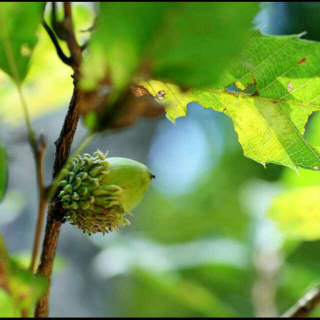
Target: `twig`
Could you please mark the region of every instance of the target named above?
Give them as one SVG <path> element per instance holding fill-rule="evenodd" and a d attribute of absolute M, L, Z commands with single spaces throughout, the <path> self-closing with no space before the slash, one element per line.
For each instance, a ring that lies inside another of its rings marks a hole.
<path fill-rule="evenodd" d="M 70 64 L 74 71 L 74 91 L 64 123 L 59 137 L 55 143 L 56 147 L 56 152 L 53 170 L 52 180 L 55 181 L 59 173 L 63 168 L 68 159 L 80 115 L 79 110 L 79 92 L 77 86 L 77 81 L 79 77 L 81 60 L 82 56 L 82 51 L 76 40 L 73 28 L 71 2 L 64 3 L 64 19 L 60 22 L 57 21 L 56 12 L 56 5 L 53 1 L 51 17 L 54 30 L 58 37 L 66 42 L 70 52 L 71 60 Z M 50 201 L 47 218 L 45 233 L 39 267 L 36 273 L 47 278 L 49 282 L 49 287 L 44 297 L 41 298 L 36 307 L 35 314 L 36 317 L 48 317 L 49 311 L 49 303 L 50 285 L 52 272 L 56 249 L 64 212 L 62 206 L 55 195 Z"/>
<path fill-rule="evenodd" d="M 52 4 L 52 12 L 51 16 L 52 24 L 55 32 L 60 39 L 65 41 L 67 45 L 70 52 L 71 58 L 71 65 L 75 72 L 78 74 L 82 56 L 82 51 L 83 51 L 77 41 L 74 31 L 72 17 L 72 9 L 71 2 L 64 2 L 64 17 L 61 22 L 57 21 L 56 7 L 56 3 L 54 1 Z"/>
<path fill-rule="evenodd" d="M 62 222 L 57 218 L 63 211 L 56 198 L 56 197 L 51 199 L 49 206 L 45 234 L 40 262 L 38 269 L 37 274 L 44 276 L 48 279 L 50 283 L 58 238 Z M 59 138 L 56 142 L 56 153 L 53 171 L 53 180 L 55 179 L 67 160 L 69 155 L 72 143 L 79 119 L 78 96 L 77 88 L 75 88 L 69 107 Z M 36 317 L 47 317 L 49 312 L 49 301 L 50 285 L 46 294 L 39 302 L 34 313 Z"/>
<path fill-rule="evenodd" d="M 10 292 L 9 283 L 9 269 L 8 265 L 9 261 L 9 257 L 5 242 L 1 234 L 0 235 L 0 288 L 5 290 L 5 291 L 9 293 Z"/>
<path fill-rule="evenodd" d="M 47 145 L 46 140 L 43 134 L 41 134 L 38 141 L 38 148 L 37 153 L 35 158 L 36 160 L 37 182 L 39 193 L 39 207 L 35 235 L 31 262 L 30 266 L 30 270 L 33 274 L 35 271 L 36 263 L 38 252 L 40 241 L 41 232 L 43 223 L 43 219 L 47 202 L 44 184 L 43 169 L 43 161 Z"/>
<path fill-rule="evenodd" d="M 47 32 L 49 36 L 55 47 L 57 53 L 62 62 L 63 62 L 68 65 L 71 66 L 71 57 L 67 57 L 64 53 L 60 46 L 58 41 L 54 33 L 48 25 L 44 19 L 43 18 L 42 24 Z"/>
<path fill-rule="evenodd" d="M 311 313 L 312 310 L 319 304 L 320 304 L 320 286 L 317 286 L 317 287 L 310 291 L 305 295 L 291 308 L 280 317 L 285 318 L 293 318 L 304 317 Z"/>
<path fill-rule="evenodd" d="M 72 18 L 72 14 L 71 3 L 69 2 L 64 2 L 64 11 L 65 19 L 68 18 L 66 19 L 70 19 Z"/>
<path fill-rule="evenodd" d="M 59 21 L 58 23 L 57 17 L 56 2 L 52 2 L 51 20 L 52 27 L 53 27 L 58 37 L 62 40 L 66 39 L 65 38 L 61 29 L 60 28 Z"/>

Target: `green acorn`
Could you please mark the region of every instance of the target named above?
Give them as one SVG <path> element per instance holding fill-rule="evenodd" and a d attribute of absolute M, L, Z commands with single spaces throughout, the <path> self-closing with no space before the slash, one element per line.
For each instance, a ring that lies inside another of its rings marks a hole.
<path fill-rule="evenodd" d="M 148 188 L 151 180 L 154 176 L 146 166 L 136 161 L 125 158 L 107 158 L 107 153 L 105 154 L 98 150 L 95 154 L 95 158 L 88 154 L 80 155 L 68 161 L 66 168 L 63 172 L 64 176 L 63 180 L 59 183 L 61 190 L 58 196 L 66 210 L 66 219 L 72 224 L 77 226 L 85 232 L 92 234 L 98 232 L 106 233 L 110 232 L 114 229 L 130 224 L 125 215 L 132 215 L 130 211 L 137 206 L 142 199 Z"/>

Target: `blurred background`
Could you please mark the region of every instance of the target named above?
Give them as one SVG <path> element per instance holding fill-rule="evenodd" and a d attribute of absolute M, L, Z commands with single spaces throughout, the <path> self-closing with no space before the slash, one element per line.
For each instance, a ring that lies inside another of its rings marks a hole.
<path fill-rule="evenodd" d="M 275 195 L 291 188 L 319 183 L 320 175 L 301 170 L 299 176 L 293 170 L 270 164 L 265 167 L 244 156 L 231 120 L 226 115 L 203 108 L 192 102 L 188 107 L 188 117 L 177 119 L 175 125 L 165 118 L 154 120 L 140 120 L 135 126 L 119 131 L 100 134 L 84 151 L 92 154 L 98 148 L 104 152 L 109 149 L 109 156 L 127 157 L 145 163 L 156 176 L 147 194 L 130 219 L 131 226 L 120 229 L 120 233 L 88 236 L 66 222 L 62 227 L 52 283 L 50 315 L 54 317 L 69 316 L 93 317 L 160 316 L 165 317 L 276 316 L 284 312 L 320 280 L 320 241 L 305 242 L 287 239 L 265 215 Z M 10 252 L 25 264 L 29 263 L 37 212 L 37 195 L 34 164 L 30 148 L 26 140 L 26 129 L 21 117 L 22 113 L 14 87 L 4 75 L 0 74 L 2 114 L 0 133 L 10 158 L 9 185 L 5 200 L 0 205 L 0 228 Z M 47 35 L 39 29 L 40 40 L 34 55 L 34 64 L 26 81 L 25 89 L 36 131 L 47 133 L 48 147 L 45 163 L 45 179 L 50 182 L 55 150 L 54 142 L 58 137 L 72 92 L 71 71 L 59 61 Z M 252 25 L 268 34 L 296 34 L 307 30 L 304 39 L 320 40 L 320 3 L 305 2 L 289 3 L 261 3 L 261 10 Z M 307 125 L 306 139 L 316 145 L 320 145 L 320 114 L 314 114 Z M 92 24 L 91 5 L 78 5 L 77 18 L 82 29 Z M 75 147 L 87 131 L 80 122 L 74 142 Z M 320 310 L 316 309 L 310 316 L 320 316 Z"/>

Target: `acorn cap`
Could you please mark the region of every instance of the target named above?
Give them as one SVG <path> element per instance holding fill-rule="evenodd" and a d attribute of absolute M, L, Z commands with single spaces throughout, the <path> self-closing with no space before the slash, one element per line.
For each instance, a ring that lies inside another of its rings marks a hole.
<path fill-rule="evenodd" d="M 95 158 L 88 154 L 80 155 L 68 161 L 64 174 L 63 180 L 59 182 L 60 190 L 58 197 L 61 201 L 63 206 L 66 210 L 66 219 L 72 224 L 77 226 L 85 232 L 90 234 L 98 232 L 106 233 L 110 232 L 114 229 L 130 224 L 125 215 L 131 215 L 130 211 L 138 205 L 147 191 L 151 180 L 154 176 L 146 166 L 136 161 L 125 158 L 107 158 L 107 153 L 105 154 L 98 150 L 95 154 Z"/>

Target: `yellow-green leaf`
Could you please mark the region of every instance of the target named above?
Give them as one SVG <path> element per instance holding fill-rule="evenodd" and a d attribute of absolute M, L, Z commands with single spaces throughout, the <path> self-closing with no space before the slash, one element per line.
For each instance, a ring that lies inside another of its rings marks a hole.
<path fill-rule="evenodd" d="M 12 298 L 6 291 L 0 288 L 0 317 L 19 317 L 19 314 L 16 312 L 13 299 Z"/>
<path fill-rule="evenodd" d="M 313 186 L 311 187 L 307 187 L 292 191 L 286 193 L 277 197 L 273 202 L 268 212 L 268 216 L 275 221 L 279 229 L 284 232 L 287 236 L 298 239 L 305 240 L 313 240 L 320 239 L 320 186 Z"/>
<path fill-rule="evenodd" d="M 10 260 L 10 272 L 9 285 L 10 293 L 15 302 L 17 307 L 21 310 L 25 308 L 29 308 L 35 304 L 45 293 L 48 286 L 48 281 L 43 277 L 38 276 L 33 274 L 28 270 L 21 268 L 14 260 Z"/>
<path fill-rule="evenodd" d="M 32 274 L 29 270 L 20 267 L 14 260 L 9 257 L 6 246 L 1 234 L 0 233 L 0 312 L 2 312 L 2 306 L 1 304 L 9 306 L 14 306 L 14 313 L 18 312 L 19 314 L 25 308 L 29 309 L 31 307 L 43 296 L 48 286 L 48 281 L 43 277 Z M 2 289 L 3 293 L 1 293 Z"/>
<path fill-rule="evenodd" d="M 320 170 L 320 147 L 311 146 L 304 138 L 305 126 L 310 115 L 316 111 L 320 111 L 320 43 L 311 41 L 301 40 L 299 36 L 273 36 L 263 35 L 258 31 L 253 31 L 245 48 L 237 60 L 231 63 L 218 82 L 205 88 L 199 89 L 194 89 L 184 92 L 174 85 L 157 81 L 150 81 L 141 83 L 156 97 L 161 90 L 165 93 L 160 102 L 168 105 L 167 110 L 169 119 L 173 121 L 178 117 L 186 115 L 186 102 L 197 102 L 205 108 L 210 108 L 224 113 L 232 119 L 245 155 L 264 165 L 269 162 L 286 166 L 295 169 L 299 167 L 312 170 Z"/>

